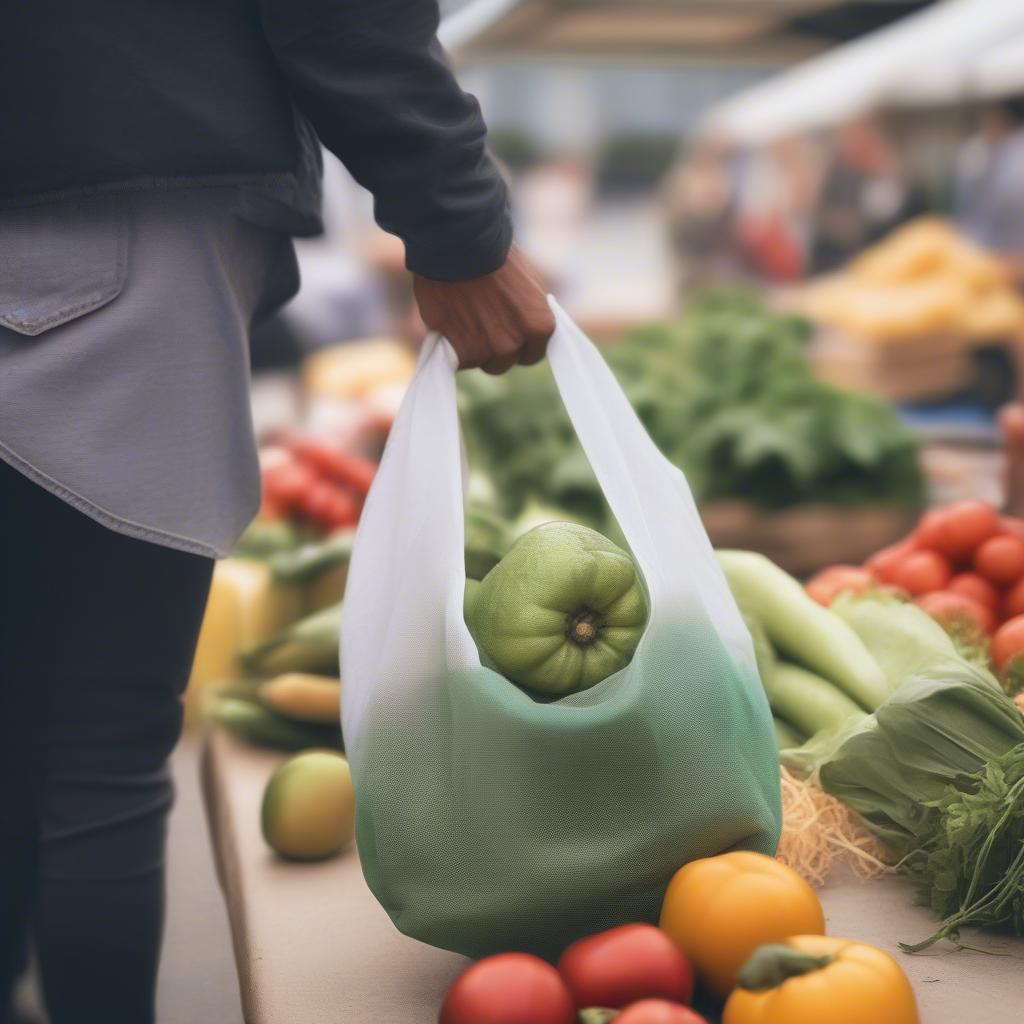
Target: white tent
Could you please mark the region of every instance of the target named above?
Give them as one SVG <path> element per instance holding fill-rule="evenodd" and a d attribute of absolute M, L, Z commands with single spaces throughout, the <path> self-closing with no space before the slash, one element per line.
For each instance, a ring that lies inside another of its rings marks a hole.
<path fill-rule="evenodd" d="M 712 59 L 726 57 L 732 61 L 787 61 L 803 59 L 821 51 L 825 41 L 814 34 L 792 28 L 791 20 L 841 5 L 840 0 L 612 0 L 469 0 L 447 13 L 438 35 L 446 48 L 460 59 L 478 59 L 518 54 L 615 59 L 626 56 L 647 62 L 653 59 L 675 61 L 687 58 Z"/>
<path fill-rule="evenodd" d="M 1024 92 L 1024 31 L 1020 35 L 994 47 L 981 56 L 973 70 L 970 82 L 970 87 L 974 94 L 982 97 L 1003 96 Z"/>
<path fill-rule="evenodd" d="M 958 83 L 984 52 L 1024 36 L 1024 0 L 947 0 L 791 69 L 720 104 L 711 111 L 703 124 L 704 132 L 744 143 L 759 144 L 786 134 L 836 124 L 891 101 L 926 102 L 950 95 L 952 82 Z M 1002 58 L 1003 78 L 1021 66 L 1013 68 L 1013 56 Z"/>

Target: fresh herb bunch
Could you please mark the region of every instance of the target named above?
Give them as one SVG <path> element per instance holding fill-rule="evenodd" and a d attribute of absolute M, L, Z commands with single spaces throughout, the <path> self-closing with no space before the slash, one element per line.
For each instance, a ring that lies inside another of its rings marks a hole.
<path fill-rule="evenodd" d="M 916 952 L 947 936 L 955 939 L 962 926 L 1009 926 L 1016 934 L 1024 934 L 1024 743 L 988 761 L 978 774 L 948 786 L 940 799 L 933 802 L 921 845 L 906 857 L 901 867 L 918 884 L 921 897 L 944 922 L 937 932 L 922 942 L 911 945 L 901 944 L 908 952 Z"/>
<path fill-rule="evenodd" d="M 782 507 L 802 502 L 919 504 L 923 491 L 915 438 L 883 402 L 830 387 L 814 377 L 805 357 L 810 328 L 806 320 L 768 310 L 750 292 L 711 292 L 693 301 L 680 319 L 637 328 L 604 353 L 649 433 L 668 458 L 685 470 L 698 501 L 741 499 L 765 506 Z M 546 365 L 485 380 L 481 374 L 460 377 L 460 401 L 473 454 L 484 462 L 515 513 L 530 497 L 561 506 L 598 526 L 607 519 L 607 511 L 563 411 Z"/>

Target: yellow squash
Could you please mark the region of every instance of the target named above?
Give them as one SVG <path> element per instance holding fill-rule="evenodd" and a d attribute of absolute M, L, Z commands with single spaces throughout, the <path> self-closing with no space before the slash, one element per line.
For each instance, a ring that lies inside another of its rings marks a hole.
<path fill-rule="evenodd" d="M 293 672 L 280 675 L 263 683 L 257 692 L 261 702 L 286 716 L 302 721 L 337 724 L 340 716 L 340 682 L 337 678 L 306 673 Z"/>
<path fill-rule="evenodd" d="M 783 944 L 761 946 L 739 973 L 738 984 L 725 1006 L 723 1024 L 893 1024 L 920 1024 L 914 994 L 906 977 L 893 958 L 876 947 L 846 939 L 812 935 L 802 935 L 788 938 Z"/>
<path fill-rule="evenodd" d="M 792 869 L 773 858 L 753 852 L 737 851 L 691 862 L 678 871 L 666 889 L 659 925 L 688 957 L 702 981 L 721 999 L 733 989 L 738 971 L 758 947 L 766 943 L 779 942 L 794 934 L 823 933 L 826 927 L 821 906 L 812 888 Z"/>

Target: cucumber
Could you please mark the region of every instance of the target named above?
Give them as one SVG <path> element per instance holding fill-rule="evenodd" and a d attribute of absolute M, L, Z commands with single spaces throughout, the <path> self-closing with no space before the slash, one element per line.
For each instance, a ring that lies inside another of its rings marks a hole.
<path fill-rule="evenodd" d="M 780 751 L 801 746 L 804 741 L 795 728 L 783 720 L 777 717 L 773 717 L 773 722 L 778 746 Z"/>
<path fill-rule="evenodd" d="M 274 676 L 290 672 L 309 672 L 336 676 L 339 668 L 339 644 L 342 605 L 338 603 L 294 623 L 282 630 L 276 637 L 242 654 L 242 662 L 248 671 L 258 675 Z"/>
<path fill-rule="evenodd" d="M 718 551 L 717 556 L 733 595 L 743 614 L 760 621 L 774 647 L 782 654 L 826 678 L 867 711 L 873 711 L 888 697 L 889 688 L 884 672 L 852 628 L 838 616 L 810 599 L 798 582 L 762 555 L 744 551 Z"/>
<path fill-rule="evenodd" d="M 256 519 L 249 525 L 238 540 L 232 553 L 234 557 L 265 559 L 293 549 L 299 542 L 299 535 L 294 525 L 286 521 L 268 521 Z"/>
<path fill-rule="evenodd" d="M 355 530 L 349 530 L 335 533 L 323 541 L 308 543 L 293 550 L 280 552 L 269 560 L 272 575 L 276 581 L 295 583 L 307 583 L 329 570 L 348 563 L 354 546 Z"/>
<path fill-rule="evenodd" d="M 864 714 L 861 708 L 839 689 L 821 677 L 798 666 L 779 661 L 763 681 L 772 711 L 805 735 L 813 736 L 822 731 L 834 729 L 850 719 Z"/>
<path fill-rule="evenodd" d="M 327 747 L 338 749 L 342 747 L 340 729 L 296 722 L 256 703 L 233 697 L 227 697 L 210 703 L 206 710 L 207 719 L 223 726 L 241 739 L 254 744 L 287 751 L 292 751 L 315 747 Z"/>

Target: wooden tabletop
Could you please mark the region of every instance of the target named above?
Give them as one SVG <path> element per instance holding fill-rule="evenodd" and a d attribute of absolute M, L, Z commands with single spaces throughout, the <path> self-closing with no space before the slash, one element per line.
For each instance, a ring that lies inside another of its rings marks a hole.
<path fill-rule="evenodd" d="M 246 1024 L 435 1024 L 443 992 L 467 961 L 401 936 L 365 886 L 354 850 L 321 864 L 288 864 L 268 851 L 260 835 L 259 812 L 264 784 L 281 756 L 246 746 L 218 730 L 207 737 L 203 761 L 203 784 L 219 876 L 228 907 Z M 944 949 L 912 957 L 898 952 L 897 941 L 916 941 L 932 933 L 936 922 L 926 910 L 912 905 L 912 892 L 902 879 L 890 877 L 866 883 L 850 878 L 838 878 L 820 891 L 830 933 L 872 942 L 895 955 L 913 983 L 924 1024 L 1020 1024 L 1024 1019 L 1024 941 L 982 933 L 965 934 L 964 941 L 990 953 Z"/>

